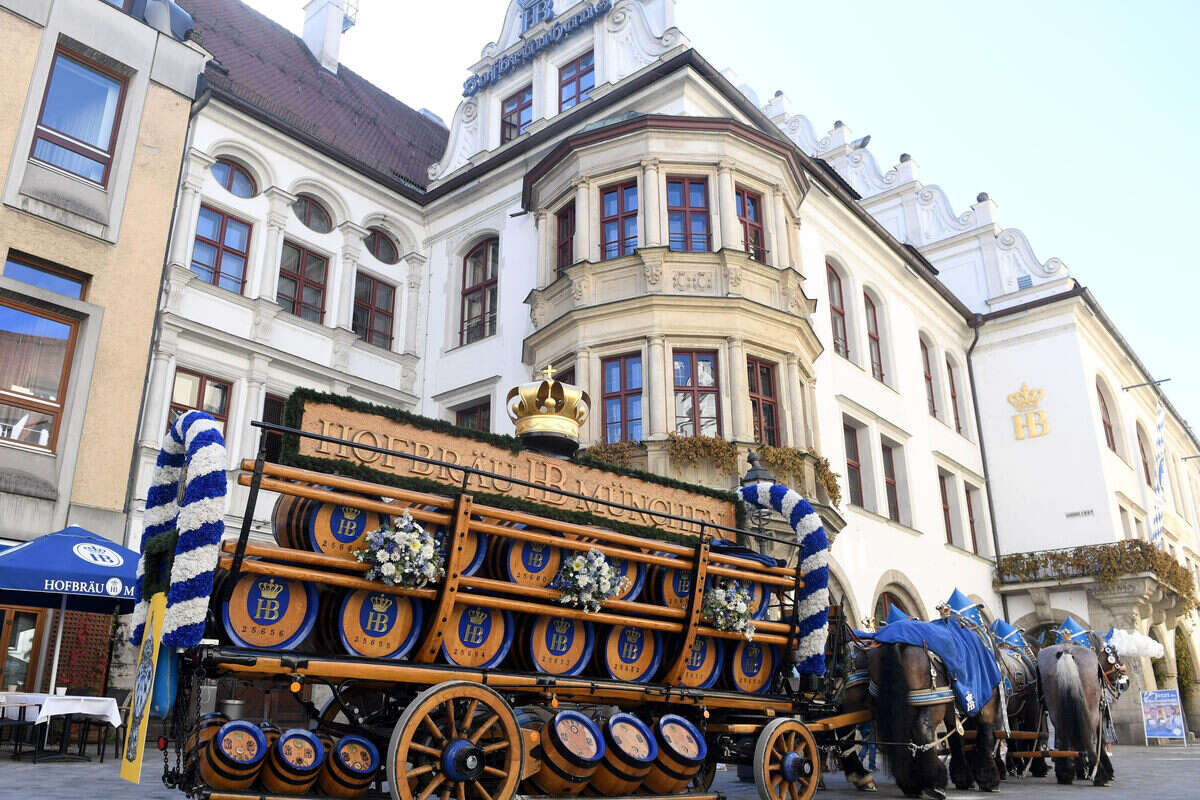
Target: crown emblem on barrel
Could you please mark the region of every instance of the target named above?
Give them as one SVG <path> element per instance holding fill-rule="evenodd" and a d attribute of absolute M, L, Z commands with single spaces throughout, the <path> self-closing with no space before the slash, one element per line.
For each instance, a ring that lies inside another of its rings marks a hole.
<path fill-rule="evenodd" d="M 589 416 L 591 400 L 587 392 L 576 386 L 554 380 L 555 369 L 548 365 L 542 372 L 543 380 L 524 384 L 510 390 L 506 400 L 506 407 L 510 418 L 516 426 L 516 434 L 534 449 L 570 456 L 578 447 L 580 429 Z"/>
<path fill-rule="evenodd" d="M 344 506 L 341 511 L 342 517 L 348 520 L 354 520 L 361 514 L 361 510 L 354 507 Z"/>
<path fill-rule="evenodd" d="M 487 618 L 487 612 L 483 609 L 475 607 L 467 611 L 467 615 L 469 620 L 472 624 L 479 625 L 483 624 Z"/>
<path fill-rule="evenodd" d="M 393 602 L 391 598 L 385 595 L 379 594 L 373 596 L 370 601 L 374 611 L 381 613 L 388 611 Z"/>
<path fill-rule="evenodd" d="M 274 599 L 281 593 L 284 587 L 272 577 L 258 583 L 258 588 L 262 597 L 269 600 Z"/>
<path fill-rule="evenodd" d="M 572 625 L 569 620 L 562 618 L 558 618 L 554 620 L 553 625 L 557 633 L 567 633 Z"/>

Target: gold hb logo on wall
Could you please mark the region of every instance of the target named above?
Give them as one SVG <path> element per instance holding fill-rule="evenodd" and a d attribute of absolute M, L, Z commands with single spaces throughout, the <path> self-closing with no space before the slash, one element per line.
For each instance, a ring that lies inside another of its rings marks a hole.
<path fill-rule="evenodd" d="M 283 590 L 283 585 L 276 582 L 273 578 L 258 582 L 258 587 L 260 596 L 253 616 L 256 621 L 263 622 L 274 622 L 280 617 L 280 602 L 276 599 Z"/>
<path fill-rule="evenodd" d="M 1019 391 L 1008 396 L 1008 401 L 1018 412 L 1013 418 L 1015 437 L 1018 441 L 1030 438 L 1037 438 L 1047 435 L 1049 431 L 1049 425 L 1044 411 L 1037 409 L 1045 393 L 1040 389 L 1030 389 L 1024 382 Z"/>

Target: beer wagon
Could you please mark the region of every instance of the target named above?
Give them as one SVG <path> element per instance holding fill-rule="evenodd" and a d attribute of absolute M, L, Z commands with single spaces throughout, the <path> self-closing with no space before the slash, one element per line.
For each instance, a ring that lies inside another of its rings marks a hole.
<path fill-rule="evenodd" d="M 839 674 L 803 687 L 788 660 L 798 638 L 793 599 L 803 580 L 797 570 L 728 543 L 731 537 L 786 540 L 693 519 L 693 543 L 651 540 L 595 525 L 574 524 L 476 499 L 465 490 L 470 475 L 522 486 L 520 479 L 290 428 L 254 423 L 267 431 L 416 460 L 462 475 L 461 492 L 422 492 L 279 464 L 246 460 L 238 482 L 249 489 L 241 535 L 221 545 L 219 585 L 210 604 L 210 632 L 221 641 L 184 653 L 180 690 L 173 714 L 174 769 L 164 747 L 164 781 L 205 799 L 380 796 L 385 791 L 395 800 L 508 800 L 514 796 L 717 797 L 710 789 L 717 763 L 750 766 L 763 800 L 808 800 L 818 787 L 822 754 L 840 728 L 864 722 L 869 712 L 840 713 L 831 700 Z M 368 580 L 352 552 L 364 532 L 405 512 L 438 538 L 445 556 L 445 577 L 435 585 L 415 590 Z M 280 686 L 305 709 L 309 725 L 291 729 L 197 713 L 200 680 L 222 676 Z M 561 604 L 551 582 L 564 558 L 596 550 L 622 575 L 621 592 L 595 613 Z M 753 639 L 714 627 L 701 613 L 704 588 L 725 577 L 750 588 L 756 629 Z M 251 521 L 263 490 L 279 493 L 273 516 L 276 546 L 250 542 Z M 572 493 L 537 485 L 537 492 Z"/>

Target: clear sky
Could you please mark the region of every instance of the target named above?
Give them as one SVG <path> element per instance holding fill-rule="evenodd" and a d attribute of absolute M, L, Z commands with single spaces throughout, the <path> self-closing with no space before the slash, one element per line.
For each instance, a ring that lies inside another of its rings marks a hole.
<path fill-rule="evenodd" d="M 999 204 L 999 224 L 1023 229 L 1041 261 L 1058 256 L 1095 295 L 1156 378 L 1172 378 L 1164 387 L 1179 412 L 1200 426 L 1200 368 L 1197 325 L 1200 320 L 1200 241 L 1189 238 L 1200 224 L 1200 155 L 1197 143 L 1200 130 L 1200 1 L 1008 0 L 1002 3 L 874 0 L 840 3 L 781 0 L 679 0 L 676 22 L 703 56 L 720 69 L 731 68 L 764 99 L 781 89 L 822 135 L 840 118 L 859 136 L 872 135 L 871 149 L 885 170 L 905 151 L 918 161 L 923 182 L 942 186 L 959 214 L 984 190 Z M 499 32 L 507 0 L 360 0 L 359 24 L 343 37 L 343 62 L 414 107 L 427 107 L 450 122 L 469 67 Z M 249 0 L 250 4 L 299 33 L 304 0 Z"/>

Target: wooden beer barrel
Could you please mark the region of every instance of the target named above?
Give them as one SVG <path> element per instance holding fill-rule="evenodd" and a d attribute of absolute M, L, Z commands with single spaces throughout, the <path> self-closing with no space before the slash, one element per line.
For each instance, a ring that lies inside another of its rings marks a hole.
<path fill-rule="evenodd" d="M 400 659 L 405 657 L 415 645 L 421 631 L 424 611 L 422 602 L 405 596 L 365 590 L 348 591 L 338 605 L 321 610 L 322 617 L 331 616 L 335 618 L 339 647 L 350 655 L 386 659 Z"/>
<path fill-rule="evenodd" d="M 605 754 L 605 746 L 602 734 L 594 722 L 580 712 L 572 710 L 559 711 L 544 727 L 541 736 L 541 746 L 543 751 L 542 768 L 532 776 L 532 781 L 544 794 L 563 796 L 577 795 L 581 793 L 597 769 Z"/>
<path fill-rule="evenodd" d="M 383 516 L 377 512 L 283 495 L 278 500 L 272 514 L 272 522 L 276 541 L 280 546 L 338 555 L 351 555 L 360 545 L 359 541 L 366 532 L 382 527 Z"/>
<path fill-rule="evenodd" d="M 653 792 L 659 794 L 672 794 L 684 791 L 701 768 L 707 756 L 706 743 L 699 730 L 688 720 L 678 715 L 668 714 L 659 719 L 654 726 L 658 748 L 658 756 L 643 783 Z"/>
<path fill-rule="evenodd" d="M 597 649 L 597 658 L 601 672 L 615 679 L 642 683 L 651 681 L 662 662 L 663 640 L 660 632 L 644 630 L 635 626 L 611 626 L 603 637 L 602 646 Z"/>
<path fill-rule="evenodd" d="M 500 664 L 508 653 L 514 637 L 514 622 L 512 612 L 471 605 L 456 605 L 450 616 L 442 649 L 443 656 L 451 665 L 480 668 L 493 668 Z"/>
<path fill-rule="evenodd" d="M 207 745 L 199 748 L 198 769 L 203 782 L 214 789 L 229 790 L 239 790 L 248 788 L 258 776 L 264 763 L 267 752 L 265 739 L 260 729 L 253 723 L 241 719 L 224 723 L 208 740 Z"/>
<path fill-rule="evenodd" d="M 316 622 L 318 607 L 316 590 L 311 583 L 252 573 L 243 573 L 222 607 L 222 619 L 227 636 L 238 646 L 276 650 L 296 649 L 309 635 Z"/>
<path fill-rule="evenodd" d="M 522 585 L 542 588 L 548 586 L 557 574 L 562 560 L 562 551 L 557 547 L 541 543 L 510 540 L 497 549 L 498 554 L 494 572 L 498 578 Z"/>
<path fill-rule="evenodd" d="M 272 527 L 275 540 L 279 546 L 297 549 L 306 549 L 303 543 L 303 537 L 292 535 L 297 532 L 303 533 L 305 527 L 302 521 L 308 513 L 308 507 L 314 504 L 314 501 L 290 495 L 280 495 L 277 499 L 272 512 Z"/>
<path fill-rule="evenodd" d="M 771 596 L 769 589 L 766 585 L 760 582 L 748 580 L 737 580 L 733 582 L 749 591 L 751 599 L 749 605 L 752 619 L 759 620 L 764 619 L 768 613 Z"/>
<path fill-rule="evenodd" d="M 546 674 L 572 676 L 580 674 L 591 659 L 594 647 L 594 632 L 592 623 L 582 620 L 546 615 L 525 616 L 518 625 L 518 648 L 522 668 Z"/>
<path fill-rule="evenodd" d="M 730 641 L 733 650 L 730 660 L 730 681 L 733 689 L 748 694 L 763 694 L 769 692 L 779 663 L 780 651 L 777 646 L 742 640 L 735 645 Z"/>
<path fill-rule="evenodd" d="M 614 599 L 625 601 L 635 601 L 641 593 L 646 580 L 647 572 L 647 567 L 645 563 L 628 559 L 608 556 L 607 560 L 621 583 L 621 587 Z"/>
<path fill-rule="evenodd" d="M 326 758 L 318 777 L 318 784 L 324 794 L 339 798 L 351 798 L 358 797 L 366 793 L 380 765 L 379 751 L 374 744 L 364 737 L 352 734 L 343 737 L 331 748 L 327 751 Z"/>
<path fill-rule="evenodd" d="M 476 574 L 484 563 L 488 553 L 488 538 L 486 534 L 472 530 L 467 533 L 464 541 L 463 566 L 460 574 L 466 576 L 472 576 Z M 425 528 L 434 538 L 437 546 L 443 555 L 444 563 L 449 564 L 449 529 L 444 526 L 430 527 Z M 435 507 L 429 510 L 437 510 Z"/>
<path fill-rule="evenodd" d="M 318 652 L 326 654 L 336 654 L 343 650 L 340 627 L 340 610 L 347 591 L 317 584 L 318 610 L 317 620 L 310 640 Z"/>
<path fill-rule="evenodd" d="M 679 609 L 685 609 L 693 593 L 692 579 L 693 579 L 691 567 L 670 568 L 664 567 L 655 567 L 652 579 L 653 595 L 655 601 L 667 607 Z"/>
<path fill-rule="evenodd" d="M 269 752 L 260 775 L 261 783 L 266 790 L 283 794 L 305 794 L 317 780 L 325 754 L 323 745 L 314 732 L 302 729 L 289 729 L 283 733 Z"/>
<path fill-rule="evenodd" d="M 658 756 L 658 749 L 654 734 L 639 718 L 627 713 L 618 713 L 611 716 L 602 726 L 606 746 L 604 758 L 594 774 L 588 788 L 588 794 L 608 797 L 633 794 L 640 787 Z"/>
<path fill-rule="evenodd" d="M 190 757 L 194 757 L 198 749 L 207 743 L 229 719 L 226 715 L 220 712 L 215 712 L 202 715 L 190 733 L 185 743 L 185 751 Z"/>
<path fill-rule="evenodd" d="M 696 636 L 681 681 L 684 686 L 691 688 L 712 688 L 720 678 L 724 663 L 725 649 L 721 641 L 709 636 Z"/>
<path fill-rule="evenodd" d="M 272 723 L 265 720 L 259 723 L 259 728 L 263 733 L 268 751 L 274 745 L 282 733 L 281 729 Z"/>

